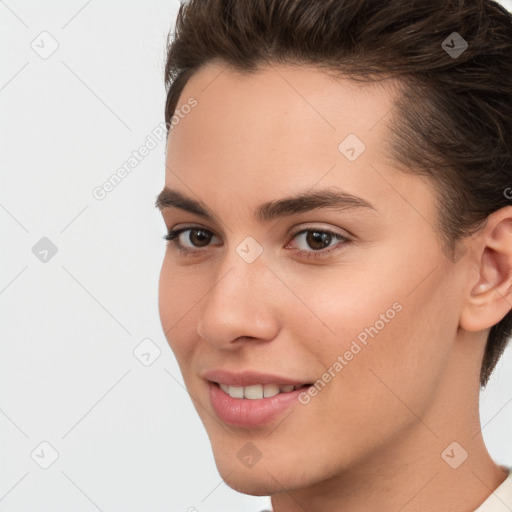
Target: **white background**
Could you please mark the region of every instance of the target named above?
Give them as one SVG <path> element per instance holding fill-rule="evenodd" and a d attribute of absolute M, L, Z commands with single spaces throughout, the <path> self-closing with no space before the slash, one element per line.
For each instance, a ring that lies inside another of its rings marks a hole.
<path fill-rule="evenodd" d="M 258 511 L 270 505 L 269 499 L 241 495 L 224 484 L 216 469 L 206 433 L 184 388 L 179 369 L 164 337 L 158 316 L 157 283 L 165 245 L 163 220 L 152 205 L 164 182 L 164 142 L 159 143 L 103 200 L 93 198 L 92 189 L 103 184 L 163 121 L 165 95 L 163 76 L 165 40 L 180 4 L 176 1 L 134 2 L 82 0 L 42 2 L 0 1 L 0 164 L 2 184 L 0 191 L 1 254 L 0 289 L 0 512 L 187 511 Z M 484 438 L 495 461 L 512 465 L 512 445 L 509 434 L 512 424 L 512 349 L 507 349 L 480 401 Z M 31 250 L 45 236 L 57 247 L 57 253 L 43 264 Z M 150 366 L 144 366 L 132 352 L 147 337 L 153 354 L 161 354 Z M 59 453 L 56 461 L 45 470 L 38 465 L 51 461 L 51 449 L 42 443 L 46 441 Z M 45 52 L 54 44 L 59 46 L 49 58 L 41 58 L 31 46 Z"/>

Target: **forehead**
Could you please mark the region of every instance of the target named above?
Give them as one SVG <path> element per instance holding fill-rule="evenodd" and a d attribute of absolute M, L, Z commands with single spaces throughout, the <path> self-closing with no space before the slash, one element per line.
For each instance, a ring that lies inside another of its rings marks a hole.
<path fill-rule="evenodd" d="M 291 137 L 308 134 L 312 140 L 316 134 L 340 136 L 353 132 L 373 143 L 381 137 L 386 124 L 381 122 L 390 112 L 397 85 L 396 80 L 386 79 L 376 82 L 355 82 L 347 78 L 336 78 L 315 67 L 271 64 L 260 66 L 257 71 L 247 72 L 236 71 L 218 62 L 208 64 L 193 74 L 185 86 L 178 103 L 177 110 L 191 97 L 197 98 L 205 131 L 212 128 L 210 121 L 214 123 L 219 136 L 223 135 L 225 126 L 231 136 L 233 129 L 241 130 L 239 136 L 250 133 L 252 138 L 266 136 Z"/>
<path fill-rule="evenodd" d="M 309 188 L 333 186 L 365 198 L 379 209 L 389 207 L 383 203 L 400 202 L 401 215 L 411 209 L 403 197 L 408 197 L 419 209 L 429 210 L 432 198 L 418 197 L 427 192 L 421 179 L 398 171 L 386 153 L 386 137 L 391 124 L 393 100 L 396 90 L 395 83 L 389 80 L 373 83 L 357 83 L 347 79 L 335 78 L 316 68 L 285 65 L 268 65 L 253 73 L 238 73 L 220 63 L 212 63 L 199 70 L 184 87 L 175 112 L 193 98 L 198 102 L 194 109 L 182 109 L 187 112 L 171 130 L 168 138 L 166 186 L 186 192 L 189 188 L 202 199 L 210 197 L 209 204 L 213 207 L 223 197 L 239 203 L 241 209 Z"/>

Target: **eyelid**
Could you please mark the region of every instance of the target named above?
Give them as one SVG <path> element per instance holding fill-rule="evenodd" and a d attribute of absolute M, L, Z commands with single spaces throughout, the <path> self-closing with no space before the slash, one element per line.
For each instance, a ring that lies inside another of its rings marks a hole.
<path fill-rule="evenodd" d="M 302 226 L 295 229 L 290 232 L 289 237 L 293 238 L 298 234 L 307 231 L 315 231 L 324 232 L 339 236 L 347 239 L 352 236 L 347 230 L 343 230 L 343 232 L 337 232 L 334 228 L 328 227 L 324 227 L 316 225 L 312 225 L 308 224 L 309 225 Z M 339 229 L 341 228 L 336 228 Z"/>

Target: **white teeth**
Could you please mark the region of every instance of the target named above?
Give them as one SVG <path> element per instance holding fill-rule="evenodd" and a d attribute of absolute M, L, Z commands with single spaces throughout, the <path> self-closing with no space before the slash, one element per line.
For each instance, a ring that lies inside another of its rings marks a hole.
<path fill-rule="evenodd" d="M 243 398 L 244 396 L 244 388 L 242 387 L 233 386 L 229 386 L 229 388 L 228 392 L 231 397 L 236 398 Z"/>
<path fill-rule="evenodd" d="M 259 384 L 242 387 L 238 386 L 230 386 L 226 384 L 220 383 L 219 384 L 222 390 L 233 398 L 260 399 L 274 396 L 283 392 L 290 392 L 303 386 L 301 385 L 295 385 L 291 384 L 287 385 L 267 384 Z"/>
<path fill-rule="evenodd" d="M 280 393 L 280 389 L 278 385 L 276 384 L 265 384 L 263 387 L 263 393 L 264 397 L 271 397 L 276 395 Z"/>
<path fill-rule="evenodd" d="M 259 399 L 263 398 L 263 386 L 261 385 L 250 385 L 252 386 L 247 386 L 243 388 L 243 394 L 244 398 L 253 399 Z"/>

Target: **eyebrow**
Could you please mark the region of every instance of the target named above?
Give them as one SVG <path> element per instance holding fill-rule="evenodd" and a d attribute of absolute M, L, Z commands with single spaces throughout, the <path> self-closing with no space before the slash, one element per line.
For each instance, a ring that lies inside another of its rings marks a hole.
<path fill-rule="evenodd" d="M 342 211 L 350 209 L 364 209 L 376 211 L 372 204 L 362 198 L 340 190 L 325 189 L 314 192 L 302 192 L 280 199 L 273 200 L 260 205 L 253 211 L 253 216 L 261 222 L 267 222 L 279 218 L 322 208 L 327 208 Z M 154 206 L 162 210 L 169 208 L 177 208 L 210 220 L 215 220 L 216 214 L 202 202 L 189 197 L 176 190 L 165 187 L 157 197 Z"/>

